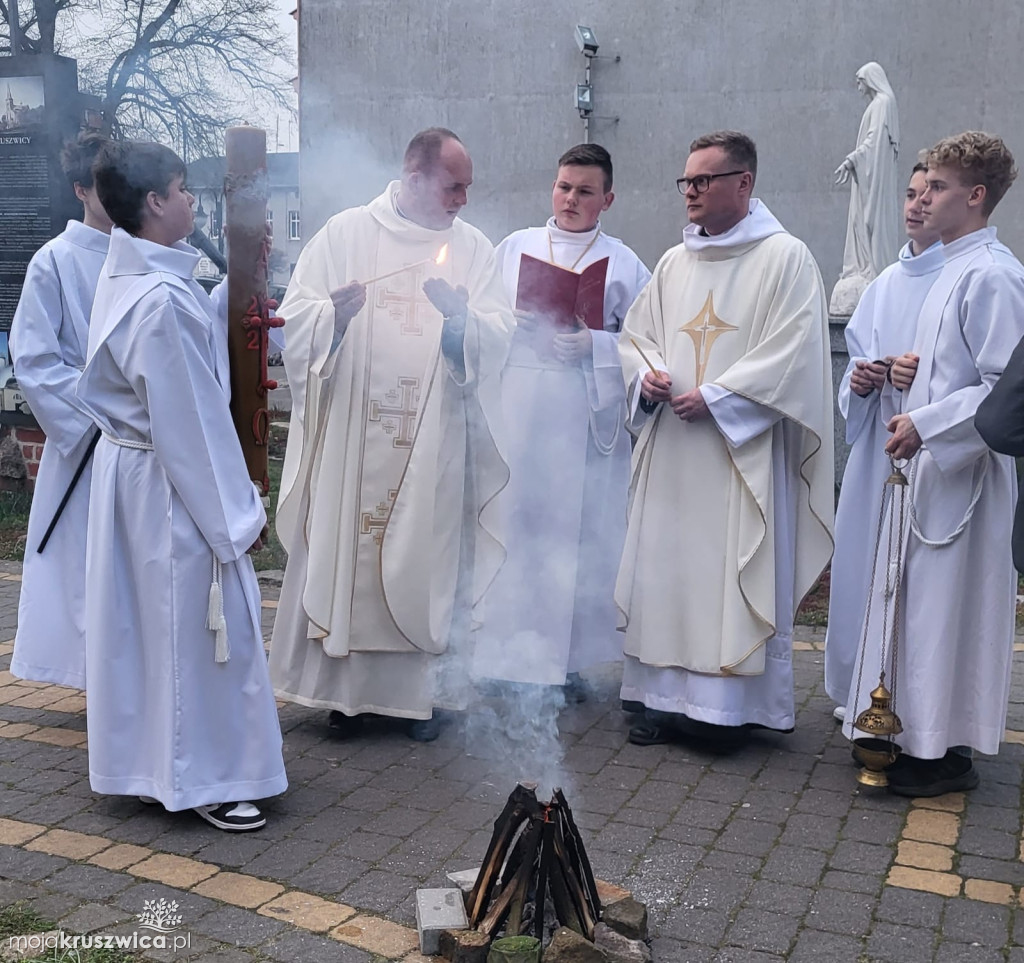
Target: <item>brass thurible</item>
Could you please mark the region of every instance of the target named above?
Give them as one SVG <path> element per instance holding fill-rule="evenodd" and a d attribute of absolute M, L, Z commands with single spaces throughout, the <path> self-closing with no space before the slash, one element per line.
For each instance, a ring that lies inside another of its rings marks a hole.
<path fill-rule="evenodd" d="M 876 585 L 876 574 L 888 501 L 890 509 L 887 539 L 887 563 L 885 569 L 885 600 L 894 600 L 891 622 L 887 604 L 883 605 L 879 684 L 870 694 L 870 706 L 856 716 L 851 728 L 866 735 L 853 740 L 853 753 L 862 766 L 856 779 L 863 785 L 882 788 L 888 785 L 886 771 L 897 759 L 902 749 L 892 739 L 903 731 L 902 721 L 893 710 L 898 662 L 900 608 L 906 499 L 909 493 L 908 478 L 895 461 L 891 460 L 892 472 L 886 482 L 879 514 L 874 557 L 861 647 L 856 690 L 859 694 L 871 613 L 871 601 Z M 890 659 L 892 668 L 892 689 L 886 687 L 886 668 Z"/>
<path fill-rule="evenodd" d="M 874 787 L 884 787 L 889 784 L 884 770 L 894 763 L 901 749 L 891 738 L 903 731 L 901 720 L 891 709 L 892 696 L 885 686 L 883 672 L 878 687 L 870 693 L 871 705 L 857 716 L 853 724 L 854 729 L 866 733 L 868 737 L 853 740 L 854 754 L 863 767 L 856 778 L 861 784 Z"/>

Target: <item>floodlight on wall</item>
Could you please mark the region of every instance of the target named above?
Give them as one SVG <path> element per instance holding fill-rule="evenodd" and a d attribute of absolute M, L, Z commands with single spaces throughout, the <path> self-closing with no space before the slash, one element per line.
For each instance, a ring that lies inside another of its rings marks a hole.
<path fill-rule="evenodd" d="M 591 114 L 594 108 L 593 91 L 593 87 L 589 84 L 577 84 L 576 89 L 576 96 L 575 100 L 577 109 L 581 118 L 585 118 Z"/>
<path fill-rule="evenodd" d="M 591 81 L 591 72 L 595 60 L 602 59 L 614 60 L 617 64 L 621 59 L 619 55 L 612 57 L 598 57 L 597 52 L 599 48 L 595 33 L 591 27 L 577 24 L 574 35 L 577 46 L 584 57 L 584 82 L 576 84 L 575 105 L 578 113 L 583 122 L 583 142 L 589 143 L 591 118 L 598 119 L 594 113 L 594 90 Z M 618 118 L 603 118 L 617 123 Z"/>
<path fill-rule="evenodd" d="M 575 39 L 578 47 L 581 53 L 588 58 L 596 56 L 597 52 L 599 46 L 592 28 L 582 25 L 577 25 L 575 29 Z"/>

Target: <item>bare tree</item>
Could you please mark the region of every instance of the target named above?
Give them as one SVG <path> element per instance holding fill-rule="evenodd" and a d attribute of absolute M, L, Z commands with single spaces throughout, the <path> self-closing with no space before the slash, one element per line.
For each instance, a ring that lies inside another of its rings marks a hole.
<path fill-rule="evenodd" d="M 30 4 L 22 0 L 19 11 L 19 21 L 21 28 L 21 52 L 30 53 L 46 53 L 51 54 L 56 52 L 56 26 L 58 17 L 66 11 L 79 5 L 73 0 L 35 0 Z M 10 22 L 10 8 L 6 0 L 0 0 L 0 23 L 8 29 L 0 29 L 0 53 L 11 53 L 11 48 L 9 26 Z M 27 7 L 31 8 L 31 14 L 26 11 Z"/>
<path fill-rule="evenodd" d="M 275 21 L 272 0 L 34 0 L 32 17 L 20 16 L 25 39 L 23 46 L 34 51 L 60 53 L 78 58 L 81 88 L 100 97 L 105 116 L 116 136 L 152 138 L 173 145 L 187 162 L 203 154 L 220 154 L 224 127 L 243 120 L 258 124 L 263 115 L 276 109 L 291 110 L 293 92 L 288 81 L 292 59 Z M 7 23 L 7 0 L 0 0 L 0 12 Z"/>

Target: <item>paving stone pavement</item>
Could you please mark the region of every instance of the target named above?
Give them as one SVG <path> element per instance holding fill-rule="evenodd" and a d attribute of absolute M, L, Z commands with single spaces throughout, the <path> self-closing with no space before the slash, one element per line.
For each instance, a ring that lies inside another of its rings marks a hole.
<path fill-rule="evenodd" d="M 794 650 L 798 726 L 792 735 L 761 733 L 732 755 L 716 756 L 681 746 L 638 747 L 627 743 L 628 718 L 619 709 L 612 676 L 599 676 L 588 702 L 564 708 L 557 720 L 564 784 L 598 876 L 629 889 L 649 907 L 655 961 L 892 963 L 1024 963 L 1021 767 L 1024 763 L 1024 654 L 1015 657 L 1007 739 L 998 757 L 977 760 L 982 785 L 970 794 L 911 801 L 858 787 L 847 743 L 834 722 L 822 682 L 822 630 L 804 629 Z M 20 566 L 0 562 L 0 906 L 23 902 L 70 933 L 131 934 L 146 900 L 176 901 L 189 948 L 148 951 L 145 959 L 247 963 L 254 960 L 424 963 L 415 946 L 414 893 L 418 887 L 449 885 L 444 873 L 479 866 L 494 821 L 517 776 L 509 761 L 468 747 L 462 724 L 450 717 L 436 743 L 418 745 L 387 720 L 371 721 L 358 737 L 341 741 L 325 729 L 323 712 L 287 705 L 280 710 L 291 789 L 266 804 L 266 830 L 239 838 L 220 833 L 190 813 L 171 814 L 129 798 L 94 795 L 88 784 L 83 694 L 58 687 L 21 684 L 7 673 L 15 628 Z M 278 590 L 272 581 L 264 584 L 264 628 L 269 638 Z"/>

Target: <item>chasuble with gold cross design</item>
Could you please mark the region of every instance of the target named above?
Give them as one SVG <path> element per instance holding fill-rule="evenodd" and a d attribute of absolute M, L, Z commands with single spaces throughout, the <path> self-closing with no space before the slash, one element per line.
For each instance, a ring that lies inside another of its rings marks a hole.
<path fill-rule="evenodd" d="M 666 253 L 626 318 L 619 345 L 638 438 L 633 455 L 629 524 L 615 595 L 625 636 L 628 681 L 630 666 L 712 676 L 760 677 L 766 673 L 766 642 L 791 633 L 793 610 L 827 563 L 832 551 L 833 482 L 830 363 L 824 295 L 818 270 L 807 248 L 783 229 L 767 209 L 754 200 L 749 217 L 726 235 L 709 239 L 688 228 L 685 242 Z M 711 412 L 693 423 L 680 420 L 666 403 L 647 417 L 637 408 L 637 386 L 648 368 L 639 350 L 671 377 L 673 397 L 699 387 Z M 634 696 L 648 705 L 727 725 L 761 720 L 745 702 L 757 701 L 727 696 L 706 716 L 682 694 L 677 702 L 654 705 L 642 679 Z M 766 710 L 765 724 L 782 727 L 791 712 Z M 685 694 L 689 685 L 683 680 L 674 691 Z"/>

